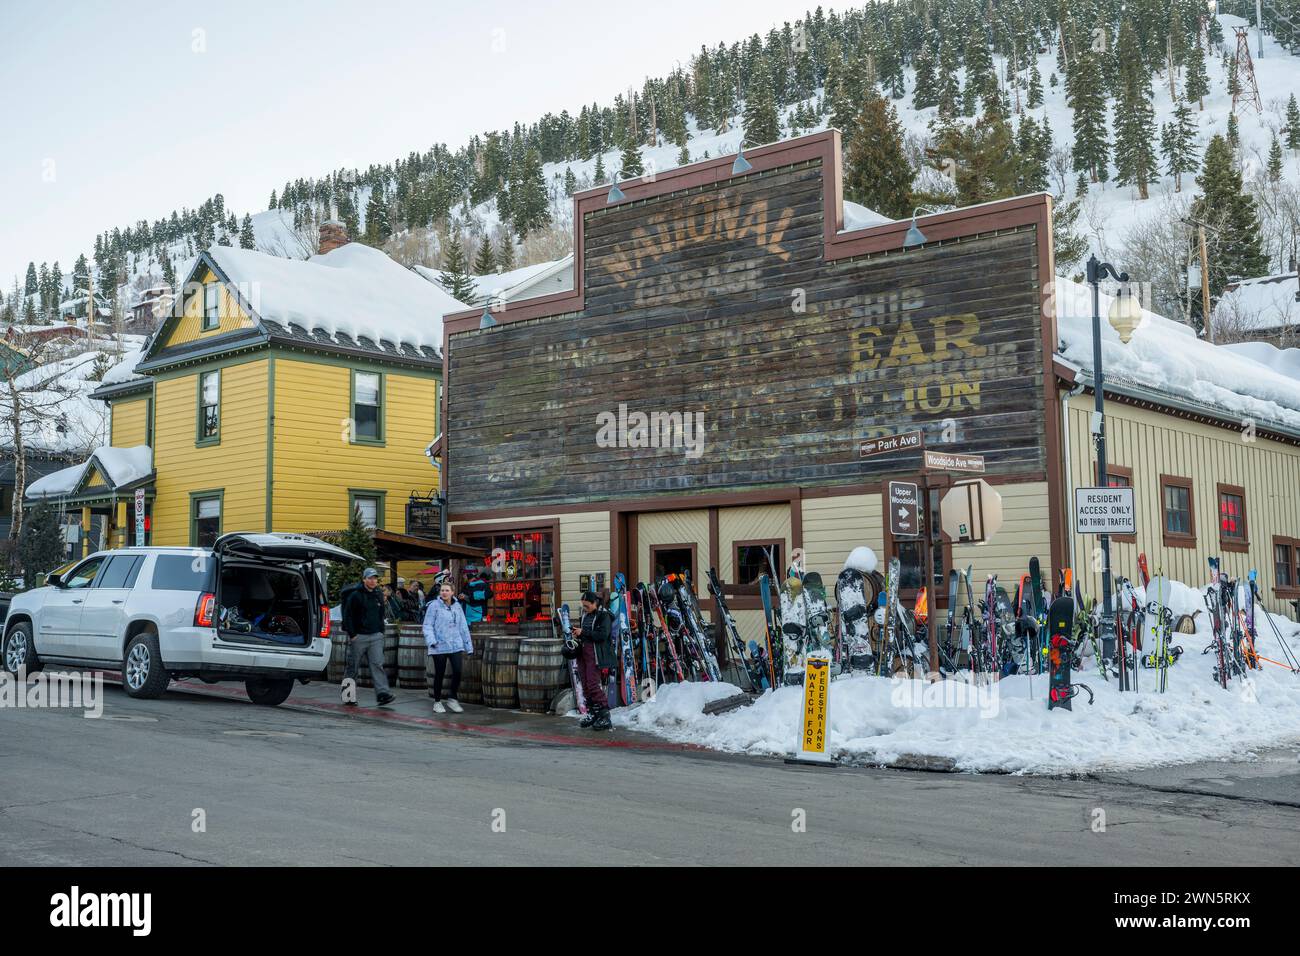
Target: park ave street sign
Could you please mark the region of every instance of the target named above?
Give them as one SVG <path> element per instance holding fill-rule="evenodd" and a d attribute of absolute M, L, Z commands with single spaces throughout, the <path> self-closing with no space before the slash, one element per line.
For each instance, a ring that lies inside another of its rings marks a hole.
<path fill-rule="evenodd" d="M 1075 489 L 1075 515 L 1076 533 L 1084 534 L 1133 535 L 1136 531 L 1134 489 L 1130 487 L 1083 487 Z"/>
<path fill-rule="evenodd" d="M 922 440 L 922 433 L 918 430 L 869 439 L 861 443 L 859 450 L 862 459 L 892 452 L 920 449 Z"/>

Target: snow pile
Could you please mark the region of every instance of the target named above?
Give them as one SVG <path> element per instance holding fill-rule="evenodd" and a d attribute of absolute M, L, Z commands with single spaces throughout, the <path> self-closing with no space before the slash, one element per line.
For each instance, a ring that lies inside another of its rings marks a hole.
<path fill-rule="evenodd" d="M 1102 362 L 1106 383 L 1128 384 L 1220 408 L 1243 417 L 1300 429 L 1300 379 L 1293 374 L 1295 359 L 1265 363 L 1257 359 L 1269 355 L 1264 351 L 1218 346 L 1200 339 L 1190 327 L 1143 309 L 1143 321 L 1127 345 L 1105 319 L 1112 297 L 1104 292 L 1100 295 Z M 1085 371 L 1081 378 L 1091 379 L 1093 360 L 1092 303 L 1090 286 L 1059 276 L 1054 289 L 1062 356 Z"/>
<path fill-rule="evenodd" d="M 1283 274 L 1243 280 L 1228 288 L 1214 308 L 1213 315 L 1215 323 L 1227 323 L 1239 330 L 1266 330 L 1300 324 L 1300 303 L 1296 299 L 1298 284 L 1296 271 Z"/>
<path fill-rule="evenodd" d="M 292 324 L 333 337 L 339 334 L 418 347 L 440 348 L 442 337 L 442 314 L 467 308 L 440 288 L 400 265 L 381 251 L 358 243 L 349 243 L 323 255 L 315 255 L 307 260 L 284 259 L 256 251 L 213 245 L 207 252 L 262 319 L 288 328 Z"/>
<path fill-rule="evenodd" d="M 857 203 L 843 200 L 843 228 L 840 232 L 848 232 L 888 224 L 895 221 Z"/>
<path fill-rule="evenodd" d="M 1091 656 L 1073 678 L 1095 692 L 1096 704 L 1088 705 L 1086 692 L 1075 698 L 1072 711 L 1047 711 L 1047 675 L 1012 676 L 985 688 L 953 679 L 935 684 L 855 675 L 834 680 L 830 689 L 828 749 L 842 761 L 860 763 L 888 763 L 910 754 L 952 759 L 959 770 L 1028 773 L 1091 772 L 1250 756 L 1252 749 L 1300 741 L 1300 676 L 1271 664 L 1222 690 L 1212 679 L 1213 656 L 1200 653 L 1211 642 L 1206 612 L 1196 615 L 1197 633 L 1171 636 L 1185 651 L 1168 673 L 1168 692 L 1157 693 L 1157 671 L 1139 670 L 1140 692 L 1119 693 L 1116 682 L 1103 680 Z M 715 716 L 702 715 L 703 703 L 739 692 L 729 684 L 671 684 L 660 687 L 655 701 L 612 711 L 615 725 L 728 752 L 788 756 L 794 749 L 800 724 L 802 688 L 785 686 L 758 699 L 752 706 Z M 1200 592 L 1174 582 L 1170 605 L 1177 615 L 1204 608 Z M 1258 611 L 1258 653 L 1278 661 L 1286 660 L 1271 629 Z M 1293 649 L 1300 650 L 1300 627 L 1285 618 L 1273 618 Z"/>
<path fill-rule="evenodd" d="M 115 385 L 142 378 L 134 371 L 143 354 L 143 347 L 131 349 L 123 354 L 122 358 L 106 372 L 101 380 L 102 385 Z"/>
<path fill-rule="evenodd" d="M 121 487 L 152 474 L 152 449 L 147 444 L 123 448 L 108 446 L 102 446 L 93 453 L 92 460 L 114 487 Z"/>
<path fill-rule="evenodd" d="M 89 460 L 76 465 L 55 471 L 38 479 L 27 486 L 25 497 L 29 499 L 45 499 L 66 497 L 75 491 L 89 466 Z"/>

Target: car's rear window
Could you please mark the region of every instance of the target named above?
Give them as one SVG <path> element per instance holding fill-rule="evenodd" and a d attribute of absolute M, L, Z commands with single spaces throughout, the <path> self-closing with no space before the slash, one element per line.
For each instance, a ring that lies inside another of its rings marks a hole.
<path fill-rule="evenodd" d="M 211 554 L 201 552 L 191 555 L 176 555 L 164 554 L 157 557 L 154 567 L 151 587 L 156 590 L 201 591 L 214 591 L 212 583 L 215 560 Z"/>

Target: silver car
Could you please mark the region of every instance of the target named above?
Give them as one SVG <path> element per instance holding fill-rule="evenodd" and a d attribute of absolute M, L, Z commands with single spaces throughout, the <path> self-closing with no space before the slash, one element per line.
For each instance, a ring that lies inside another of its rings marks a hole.
<path fill-rule="evenodd" d="M 330 656 L 330 622 L 324 572 L 327 561 L 360 561 L 359 556 L 310 536 L 277 533 L 234 533 L 221 536 L 211 548 L 140 547 L 98 552 L 48 580 L 47 585 L 15 596 L 4 624 L 0 660 L 9 673 L 32 672 L 46 665 L 120 669 L 125 690 L 133 698 L 161 697 L 171 679 L 192 677 L 206 681 L 243 680 L 253 702 L 273 706 L 287 699 L 296 681 L 318 678 L 326 667 Z"/>

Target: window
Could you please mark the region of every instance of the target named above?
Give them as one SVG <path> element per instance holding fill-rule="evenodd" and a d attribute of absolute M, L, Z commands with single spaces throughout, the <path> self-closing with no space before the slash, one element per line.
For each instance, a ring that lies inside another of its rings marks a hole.
<path fill-rule="evenodd" d="M 698 589 L 698 583 L 695 571 L 695 558 L 696 550 L 694 545 L 651 546 L 650 555 L 654 580 L 657 582 L 669 574 L 685 574 L 694 589 Z"/>
<path fill-rule="evenodd" d="M 1245 492 L 1241 487 L 1222 484 L 1217 484 L 1220 538 L 1221 548 L 1226 551 L 1244 552 L 1248 550 Z"/>
<path fill-rule="evenodd" d="M 350 511 L 356 511 L 360 513 L 362 522 L 367 529 L 384 528 L 384 502 L 386 493 L 381 491 L 357 490 L 349 490 Z"/>
<path fill-rule="evenodd" d="M 1300 598 L 1300 539 L 1274 536 L 1272 540 L 1275 578 L 1275 592 L 1280 596 L 1286 598 Z"/>
<path fill-rule="evenodd" d="M 552 611 L 551 598 L 576 608 L 576 593 L 557 595 L 554 562 L 554 529 L 520 530 L 465 536 L 463 544 L 488 551 L 488 555 L 475 570 L 481 571 L 488 582 L 488 597 L 484 613 L 486 622 L 519 623 L 530 621 L 549 621 Z"/>
<path fill-rule="evenodd" d="M 784 548 L 784 542 L 775 540 L 735 542 L 734 546 L 733 583 L 739 586 L 757 586 L 762 575 L 772 576 L 772 567 L 776 566 L 778 576 L 783 568 L 782 560 Z M 781 582 L 775 581 L 774 586 L 779 587 Z M 769 553 L 773 557 L 770 564 L 768 559 Z"/>
<path fill-rule="evenodd" d="M 221 534 L 222 497 L 219 493 L 197 493 L 191 495 L 191 545 L 195 547 L 211 547 Z"/>
<path fill-rule="evenodd" d="M 381 373 L 354 371 L 352 375 L 352 404 L 353 438 L 354 442 L 366 442 L 377 443 L 383 441 L 382 414 L 383 382 Z"/>
<path fill-rule="evenodd" d="M 219 441 L 220 429 L 220 370 L 216 370 L 199 374 L 198 423 L 197 444 L 214 444 Z"/>
<path fill-rule="evenodd" d="M 162 554 L 157 557 L 154 567 L 151 586 L 155 590 L 169 590 L 203 592 L 213 590 L 213 575 L 214 563 L 207 554 Z"/>
<path fill-rule="evenodd" d="M 110 558 L 107 567 L 99 576 L 98 588 L 123 588 L 128 589 L 134 586 L 135 580 L 144 557 L 140 555 L 118 555 Z"/>
<path fill-rule="evenodd" d="M 83 589 L 92 586 L 99 572 L 103 566 L 105 559 L 101 557 L 92 559 L 78 566 L 63 579 L 64 586 L 70 589 Z"/>
<path fill-rule="evenodd" d="M 213 281 L 204 285 L 204 296 L 201 329 L 205 331 L 218 328 L 220 319 L 220 283 Z"/>
<path fill-rule="evenodd" d="M 1163 542 L 1166 547 L 1195 547 L 1195 527 L 1192 484 L 1190 479 L 1172 476 L 1160 475 Z"/>

